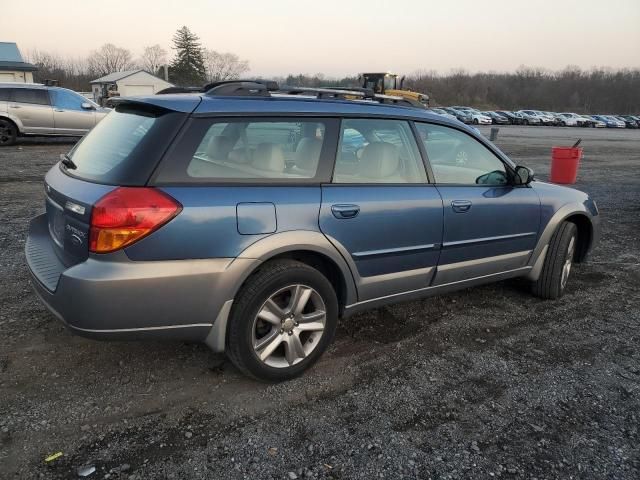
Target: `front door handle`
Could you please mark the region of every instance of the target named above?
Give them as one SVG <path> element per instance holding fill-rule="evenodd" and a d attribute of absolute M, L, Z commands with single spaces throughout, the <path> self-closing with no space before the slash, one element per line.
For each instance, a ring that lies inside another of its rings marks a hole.
<path fill-rule="evenodd" d="M 22 108 L 18 105 L 9 105 L 9 108 L 17 109 Z"/>
<path fill-rule="evenodd" d="M 464 213 L 468 212 L 471 208 L 472 204 L 472 202 L 467 200 L 455 200 L 451 202 L 451 206 L 454 211 L 458 213 Z"/>
<path fill-rule="evenodd" d="M 339 219 L 347 219 L 356 217 L 360 211 L 360 207 L 358 205 L 348 204 L 338 204 L 336 205 L 332 205 L 331 210 L 334 216 Z"/>

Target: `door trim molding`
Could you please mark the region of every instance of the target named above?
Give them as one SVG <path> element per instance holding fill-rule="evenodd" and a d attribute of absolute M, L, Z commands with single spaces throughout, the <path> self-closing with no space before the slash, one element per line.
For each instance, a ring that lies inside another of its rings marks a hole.
<path fill-rule="evenodd" d="M 496 241 L 524 237 L 533 236 L 537 235 L 537 232 L 525 232 L 527 233 L 522 233 L 507 235 L 488 237 L 477 238 L 466 240 L 457 241 L 449 242 L 444 242 L 443 247 L 472 244 L 476 243 L 480 243 Z"/>
<path fill-rule="evenodd" d="M 435 244 L 428 244 L 412 246 L 386 249 L 372 250 L 352 253 L 352 256 L 358 259 L 368 258 L 372 257 L 383 256 L 389 254 L 420 251 L 432 249 L 436 248 L 439 245 Z"/>

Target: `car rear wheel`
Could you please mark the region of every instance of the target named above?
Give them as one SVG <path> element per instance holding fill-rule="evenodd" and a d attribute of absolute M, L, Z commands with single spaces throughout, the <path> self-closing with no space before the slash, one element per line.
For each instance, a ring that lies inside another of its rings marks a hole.
<path fill-rule="evenodd" d="M 477 125 L 478 123 L 479 125 L 479 120 L 476 118 L 473 119 L 473 124 Z"/>
<path fill-rule="evenodd" d="M 7 146 L 12 145 L 15 143 L 17 136 L 17 129 L 13 122 L 4 119 L 0 119 L 0 146 Z"/>
<path fill-rule="evenodd" d="M 523 119 L 523 124 L 526 126 L 530 125 L 529 124 L 529 122 L 526 118 L 524 121 Z"/>
<path fill-rule="evenodd" d="M 227 333 L 226 346 L 227 355 L 237 368 L 245 374 L 257 379 L 267 381 L 282 381 L 296 377 L 318 360 L 333 338 L 337 324 L 338 310 L 337 296 L 330 282 L 317 270 L 303 263 L 291 260 L 279 260 L 268 263 L 248 280 L 234 301 Z"/>
<path fill-rule="evenodd" d="M 533 282 L 532 289 L 534 295 L 547 299 L 555 299 L 561 297 L 564 293 L 570 274 L 575 254 L 577 241 L 577 229 L 575 224 L 567 221 L 561 223 L 551 239 L 541 273 L 537 281 Z"/>

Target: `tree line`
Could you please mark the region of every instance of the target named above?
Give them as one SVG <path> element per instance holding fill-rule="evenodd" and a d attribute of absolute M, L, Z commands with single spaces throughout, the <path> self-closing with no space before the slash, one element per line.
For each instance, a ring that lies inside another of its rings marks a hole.
<path fill-rule="evenodd" d="M 432 105 L 467 105 L 482 109 L 501 109 L 514 110 L 527 108 L 552 111 L 570 111 L 580 113 L 597 113 L 640 114 L 640 69 L 622 69 L 594 68 L 586 71 L 572 65 L 558 72 L 522 66 L 514 72 L 504 73 L 485 72 L 475 73 L 457 70 L 444 74 L 433 71 L 420 71 L 406 76 L 404 87 L 430 95 Z M 27 58 L 40 69 L 34 73 L 34 81 L 41 82 L 48 79 L 58 80 L 61 86 L 81 91 L 90 90 L 90 81 L 113 72 L 141 68 L 162 77 L 164 65 L 168 65 L 169 81 L 179 86 L 200 86 L 208 82 L 246 77 L 250 69 L 248 62 L 231 53 L 223 53 L 203 47 L 198 36 L 183 25 L 173 36 L 173 58 L 169 61 L 168 52 L 158 44 L 147 46 L 139 58 L 134 58 L 130 50 L 111 44 L 105 44 L 85 58 L 64 58 L 53 53 L 37 50 L 31 51 Z M 358 75 L 332 79 L 320 73 L 315 75 L 297 74 L 272 78 L 282 85 L 316 87 L 354 87 L 360 84 Z"/>
<path fill-rule="evenodd" d="M 78 91 L 88 91 L 92 80 L 114 72 L 138 69 L 143 69 L 160 77 L 164 77 L 164 65 L 168 65 L 169 82 L 183 86 L 202 85 L 208 82 L 237 78 L 249 71 L 249 62 L 241 59 L 235 54 L 202 47 L 198 36 L 185 27 L 178 29 L 173 38 L 174 57 L 170 61 L 168 52 L 158 44 L 145 47 L 140 57 L 135 58 L 130 50 L 108 43 L 93 51 L 86 57 L 80 58 L 64 57 L 54 53 L 41 50 L 32 50 L 26 55 L 27 60 L 39 68 L 34 74 L 34 82 L 43 82 L 47 80 L 57 80 L 59 85 Z"/>
<path fill-rule="evenodd" d="M 571 66 L 559 71 L 553 71 L 537 68 L 520 67 L 515 73 L 470 73 L 463 71 L 458 71 L 445 75 L 440 75 L 434 72 L 423 72 L 408 76 L 404 85 L 418 91 L 426 91 L 439 105 L 468 105 L 483 109 L 534 109 L 559 112 L 566 111 L 579 113 L 624 114 L 640 114 L 640 69 L 618 69 L 595 68 L 588 70 L 583 70 L 578 67 Z"/>
<path fill-rule="evenodd" d="M 443 74 L 434 71 L 413 73 L 406 76 L 403 87 L 429 94 L 432 106 L 462 105 L 475 107 L 482 110 L 509 110 L 532 109 L 557 112 L 635 114 L 640 114 L 640 69 L 615 69 L 597 68 L 585 71 L 572 65 L 560 71 L 551 71 L 539 68 L 520 67 L 515 73 L 471 73 L 461 70 Z M 335 86 L 352 87 L 361 86 L 357 75 L 334 79 L 327 78 L 321 74 L 310 75 L 298 74 L 276 79 L 282 84 L 308 87 Z"/>

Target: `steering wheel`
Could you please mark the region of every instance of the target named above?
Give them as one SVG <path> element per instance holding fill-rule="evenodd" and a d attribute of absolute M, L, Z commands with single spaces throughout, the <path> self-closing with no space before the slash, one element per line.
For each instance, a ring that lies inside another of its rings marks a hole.
<path fill-rule="evenodd" d="M 468 162 L 468 155 L 465 149 L 459 149 L 456 151 L 455 160 L 455 165 L 460 167 L 465 166 Z"/>

